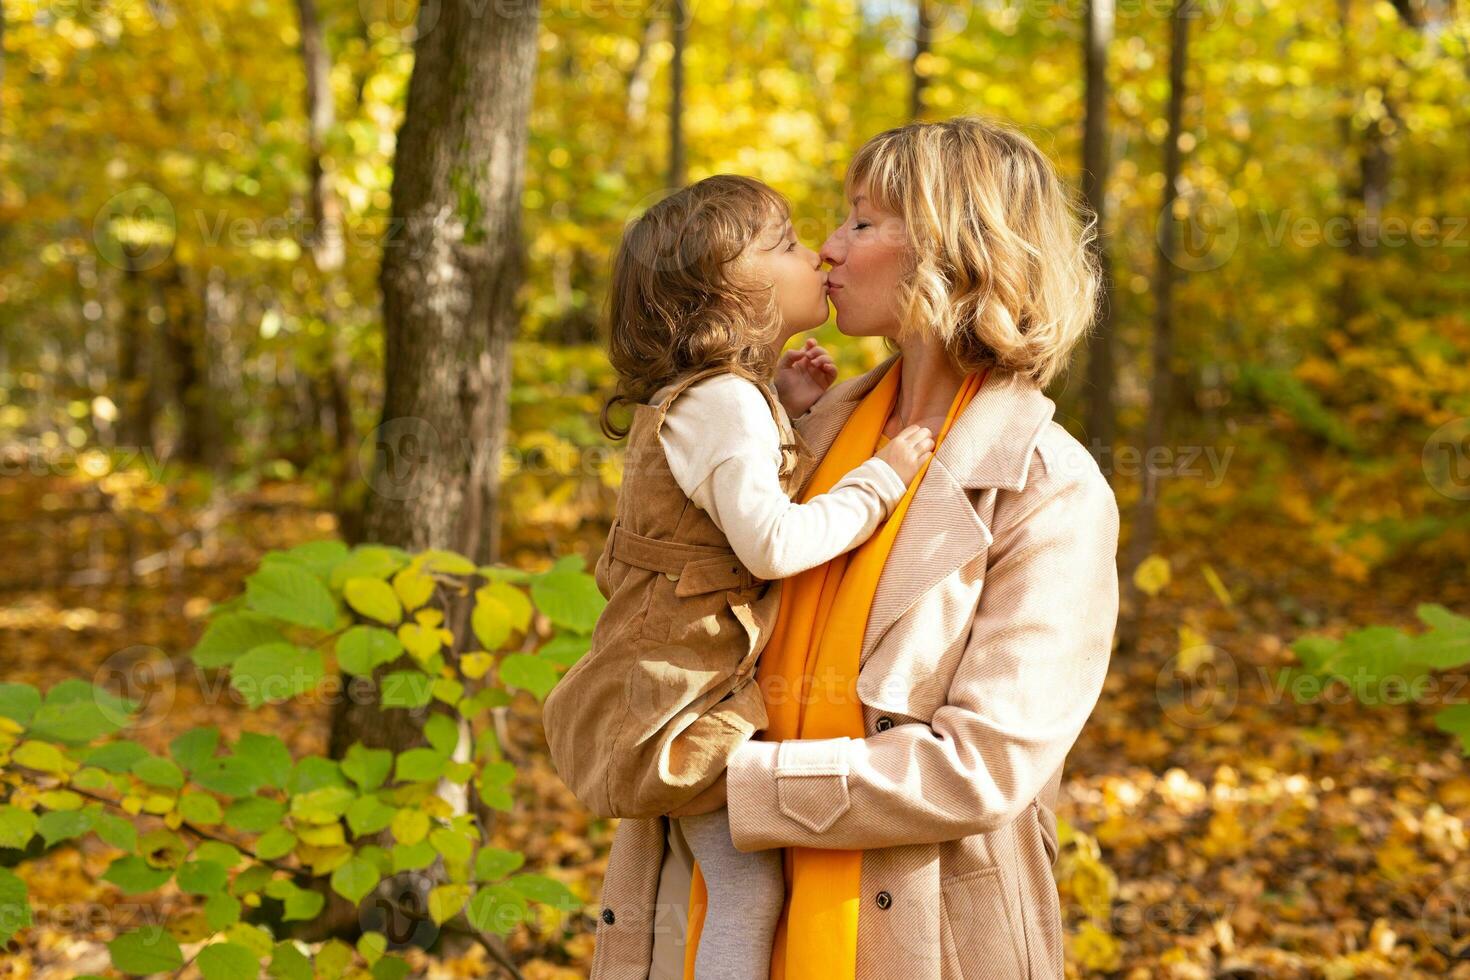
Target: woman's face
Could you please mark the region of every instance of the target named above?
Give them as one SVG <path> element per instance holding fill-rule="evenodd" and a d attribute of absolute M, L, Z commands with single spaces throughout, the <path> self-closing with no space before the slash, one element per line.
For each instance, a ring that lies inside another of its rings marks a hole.
<path fill-rule="evenodd" d="M 837 315 L 837 326 L 841 333 L 851 336 L 884 336 L 897 338 L 899 323 L 898 286 L 909 265 L 904 223 L 900 216 L 877 207 L 867 196 L 863 186 L 855 187 L 848 218 L 827 239 L 818 255 L 832 267 L 828 275 L 828 293 Z"/>

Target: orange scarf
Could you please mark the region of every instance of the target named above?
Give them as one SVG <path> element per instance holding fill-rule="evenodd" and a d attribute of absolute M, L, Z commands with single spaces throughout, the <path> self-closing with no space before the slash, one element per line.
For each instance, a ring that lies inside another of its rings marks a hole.
<path fill-rule="evenodd" d="M 771 639 L 758 664 L 757 679 L 768 696 L 769 725 L 762 738 L 769 741 L 865 736 L 862 709 L 856 691 L 861 645 L 881 573 L 909 505 L 928 467 L 926 462 L 891 515 L 862 546 L 787 580 Z M 783 847 L 786 897 L 774 940 L 770 980 L 821 978 L 825 980 L 855 980 L 862 851 Z M 897 400 L 901 361 L 899 357 L 869 394 L 862 399 L 816 470 L 800 502 L 804 503 L 826 491 L 888 441 L 881 432 Z M 707 892 L 696 861 L 692 873 L 684 979 L 691 980 L 707 903 Z M 936 449 L 983 382 L 984 375 L 969 375 L 954 398 L 936 442 Z M 772 692 L 784 692 L 772 702 L 768 694 Z"/>

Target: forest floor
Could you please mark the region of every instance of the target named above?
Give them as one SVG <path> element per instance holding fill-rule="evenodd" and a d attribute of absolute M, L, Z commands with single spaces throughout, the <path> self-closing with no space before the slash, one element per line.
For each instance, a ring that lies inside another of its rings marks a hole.
<path fill-rule="evenodd" d="M 1470 578 L 1433 564 L 1400 562 L 1352 582 L 1302 563 L 1298 543 L 1282 533 L 1170 534 L 1172 582 L 1146 604 L 1136 649 L 1116 652 L 1102 699 L 1068 762 L 1059 817 L 1082 836 L 1065 845 L 1058 867 L 1068 925 L 1069 975 L 1127 977 L 1470 977 L 1470 841 L 1470 783 L 1457 744 L 1429 721 L 1437 704 L 1417 703 L 1369 708 L 1341 698 L 1302 706 L 1275 685 L 1276 669 L 1293 662 L 1290 641 L 1313 628 L 1335 633 L 1367 624 L 1414 625 L 1414 605 L 1431 599 L 1463 613 L 1470 608 Z M 230 495 L 219 508 L 179 504 L 177 487 L 99 483 L 64 474 L 6 479 L 0 498 L 0 638 L 4 679 L 47 686 L 70 677 L 146 687 L 149 697 L 137 739 L 157 750 L 184 729 L 206 722 L 228 734 L 269 729 L 304 753 L 324 750 L 326 706 L 300 702 L 254 711 L 209 693 L 187 656 L 211 604 L 235 596 L 263 552 L 334 535 L 336 526 L 303 486 L 283 483 Z M 589 904 L 586 915 L 513 933 L 510 946 L 529 980 L 585 976 L 592 954 L 591 925 L 614 822 L 590 821 L 549 769 L 535 702 L 523 694 L 512 709 L 510 752 L 518 755 L 517 809 L 494 829 L 497 844 L 526 850 L 528 867 L 562 879 Z M 107 970 L 106 942 L 117 931 L 188 908 L 190 900 L 174 891 L 139 903 L 96 881 L 112 855 L 90 837 L 82 847 L 64 845 L 19 867 L 36 907 L 36 920 L 0 959 L 0 977 L 70 977 Z M 454 978 L 494 975 L 479 947 L 414 956 L 417 975 Z M 1181 673 L 1209 681 L 1181 699 L 1176 683 Z M 1446 687 L 1437 700 L 1464 697 L 1454 677 L 1435 675 Z M 580 544 L 601 543 L 590 526 Z M 1093 839 L 1099 861 L 1085 858 Z"/>

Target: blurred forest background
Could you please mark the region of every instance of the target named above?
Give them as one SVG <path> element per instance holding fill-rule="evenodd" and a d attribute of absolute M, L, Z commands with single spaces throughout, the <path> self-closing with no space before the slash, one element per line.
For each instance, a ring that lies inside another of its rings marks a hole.
<path fill-rule="evenodd" d="M 614 382 L 600 343 L 610 258 L 626 221 L 669 188 L 719 171 L 758 175 L 793 200 L 797 235 L 814 248 L 843 220 L 842 169 L 864 139 L 903 122 L 976 112 L 1022 126 L 1099 214 L 1110 288 L 1097 334 L 1054 390 L 1059 420 L 1094 451 L 1120 498 L 1126 604 L 1108 688 L 1066 771 L 1059 880 L 1067 918 L 1069 969 L 1079 976 L 1469 976 L 1470 793 L 1459 738 L 1470 734 L 1459 678 L 1470 651 L 1470 11 L 1450 0 L 998 0 L 969 4 L 940 0 L 520 0 L 0 0 L 0 656 L 5 680 L 45 685 L 71 677 L 126 684 L 140 662 L 171 677 L 167 710 L 140 740 L 161 745 L 203 717 L 232 732 L 265 724 L 301 751 L 335 751 L 343 721 L 291 702 L 250 717 L 200 690 L 188 657 L 212 605 L 232 597 L 265 551 L 327 538 L 454 551 L 535 571 L 601 549 L 619 482 L 619 448 L 599 435 L 595 415 Z M 585 976 L 610 825 L 582 814 L 545 762 L 533 696 L 509 707 L 517 801 L 498 829 L 587 903 L 587 913 L 512 932 L 507 947 L 526 977 Z M 0 976 L 104 974 L 115 922 L 51 914 L 12 939 Z M 37 908 L 114 907 L 103 843 L 34 854 L 20 869 Z M 482 947 L 439 946 L 411 960 L 424 976 L 482 976 L 492 968 Z M 817 333 L 848 377 L 878 362 L 882 347 L 841 337 L 830 323 Z M 1418 682 L 1409 697 L 1384 697 L 1385 678 Z M 157 907 L 171 915 L 189 900 L 165 889 Z"/>

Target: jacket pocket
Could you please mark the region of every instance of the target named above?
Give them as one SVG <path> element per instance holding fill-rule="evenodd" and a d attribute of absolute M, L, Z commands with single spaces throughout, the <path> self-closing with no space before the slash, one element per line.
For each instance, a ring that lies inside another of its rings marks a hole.
<path fill-rule="evenodd" d="M 823 740 L 831 749 L 824 758 L 808 755 L 796 764 L 784 761 L 785 746 L 798 744 L 795 740 L 782 743 L 782 749 L 778 750 L 775 778 L 778 810 L 813 833 L 822 833 L 831 827 L 850 807 L 848 784 L 849 767 L 843 754 L 850 739 L 845 737 Z M 809 753 L 815 741 L 800 740 Z"/>
<path fill-rule="evenodd" d="M 1017 934 L 1006 898 L 1000 867 L 989 867 L 941 881 L 943 928 L 941 940 L 949 946 L 943 953 L 944 962 L 952 964 L 959 969 L 959 980 L 1021 980 L 1028 975 L 1017 947 Z"/>

